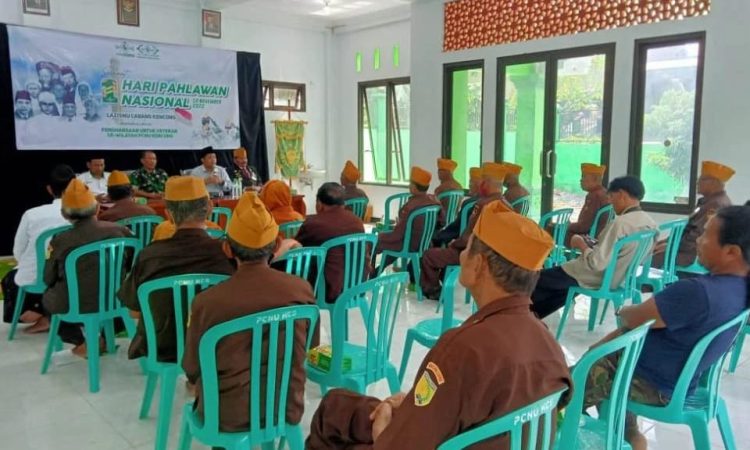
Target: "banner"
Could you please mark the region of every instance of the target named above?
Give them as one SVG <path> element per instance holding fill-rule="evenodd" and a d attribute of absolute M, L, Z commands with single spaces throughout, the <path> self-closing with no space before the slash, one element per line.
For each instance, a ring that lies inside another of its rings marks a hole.
<path fill-rule="evenodd" d="M 282 175 L 286 178 L 290 178 L 298 176 L 300 169 L 304 167 L 303 146 L 305 128 L 304 127 L 305 122 L 301 121 L 274 121 L 277 147 L 276 148 L 276 160 L 277 172 L 280 168 Z"/>
<path fill-rule="evenodd" d="M 100 150 L 141 149 L 198 149 L 209 145 L 215 148 L 236 148 L 240 146 L 236 52 L 98 37 L 8 25 L 17 149 L 25 150 L 87 149 Z"/>

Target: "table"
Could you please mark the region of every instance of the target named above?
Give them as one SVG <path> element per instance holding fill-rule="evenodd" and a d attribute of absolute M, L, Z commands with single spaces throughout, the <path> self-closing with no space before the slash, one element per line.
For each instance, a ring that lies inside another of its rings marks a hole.
<path fill-rule="evenodd" d="M 226 207 L 232 210 L 235 208 L 238 202 L 239 198 L 216 198 L 212 200 L 213 205 L 217 207 Z M 150 207 L 159 215 L 167 219 L 166 212 L 166 205 L 164 200 L 149 200 L 146 204 Z M 292 198 L 292 205 L 294 210 L 306 217 L 306 206 L 304 200 L 304 195 L 294 195 Z"/>

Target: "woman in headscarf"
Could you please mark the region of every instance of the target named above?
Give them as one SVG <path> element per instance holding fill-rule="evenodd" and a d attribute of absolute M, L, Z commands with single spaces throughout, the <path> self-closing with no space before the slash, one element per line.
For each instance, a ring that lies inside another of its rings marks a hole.
<path fill-rule="evenodd" d="M 260 193 L 260 198 L 263 202 L 271 214 L 278 225 L 294 221 L 304 220 L 304 217 L 293 209 L 292 204 L 292 198 L 290 190 L 286 183 L 280 180 L 272 180 L 265 184 Z"/>

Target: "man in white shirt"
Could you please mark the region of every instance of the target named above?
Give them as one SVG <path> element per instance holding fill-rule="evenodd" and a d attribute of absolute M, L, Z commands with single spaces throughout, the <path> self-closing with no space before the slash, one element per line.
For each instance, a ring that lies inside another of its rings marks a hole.
<path fill-rule="evenodd" d="M 7 274 L 2 283 L 4 296 L 5 321 L 10 322 L 15 303 L 18 286 L 34 285 L 37 281 L 37 264 L 42 262 L 37 262 L 36 251 L 36 242 L 38 237 L 47 230 L 68 224 L 66 220 L 61 213 L 61 195 L 71 180 L 76 176 L 71 167 L 64 165 L 58 165 L 52 170 L 47 190 L 53 198 L 52 203 L 39 206 L 29 209 L 23 214 L 15 236 L 13 251 L 13 255 L 18 264 L 15 269 Z M 21 321 L 35 324 L 25 330 L 29 332 L 37 332 L 45 330 L 35 328 L 36 322 L 42 317 L 41 301 L 42 295 L 26 294 Z"/>
<path fill-rule="evenodd" d="M 203 179 L 206 183 L 206 187 L 211 197 L 217 197 L 225 192 L 229 192 L 232 187 L 232 181 L 225 168 L 217 165 L 217 158 L 215 150 L 211 146 L 204 148 L 201 152 L 201 160 L 202 164 L 191 171 L 189 175 Z"/>
<path fill-rule="evenodd" d="M 107 191 L 107 184 L 110 173 L 105 171 L 105 158 L 93 157 L 88 160 L 86 164 L 88 171 L 83 173 L 79 174 L 77 178 L 87 185 L 97 198 L 97 200 L 101 202 L 106 195 Z"/>
<path fill-rule="evenodd" d="M 571 247 L 581 250 L 581 256 L 558 267 L 543 270 L 532 296 L 532 310 L 542 319 L 565 305 L 568 289 L 575 286 L 595 289 L 600 287 L 606 269 L 610 262 L 615 243 L 621 238 L 640 231 L 657 229 L 657 225 L 651 217 L 639 207 L 645 193 L 645 188 L 641 180 L 633 176 L 622 176 L 611 181 L 607 193 L 609 199 L 614 208 L 617 217 L 605 227 L 599 237 L 599 241 L 590 246 L 579 234 L 571 238 Z M 628 265 L 633 258 L 634 246 L 625 246 L 617 256 L 617 265 L 612 283 L 619 283 L 623 278 Z"/>

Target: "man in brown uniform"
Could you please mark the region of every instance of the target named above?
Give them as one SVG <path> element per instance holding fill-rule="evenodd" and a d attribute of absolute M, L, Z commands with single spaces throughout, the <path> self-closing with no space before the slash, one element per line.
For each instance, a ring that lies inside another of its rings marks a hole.
<path fill-rule="evenodd" d="M 584 162 L 581 166 L 581 178 L 580 183 L 582 190 L 587 191 L 583 207 L 580 211 L 577 222 L 570 222 L 565 239 L 565 245 L 569 247 L 571 239 L 575 234 L 588 235 L 596 215 L 601 208 L 610 204 L 606 189 L 603 185 L 603 176 L 607 167 L 604 165 L 597 165 Z M 608 220 L 606 216 L 600 218 L 598 229 L 598 233 L 600 234 Z"/>
<path fill-rule="evenodd" d="M 438 172 L 438 178 L 441 184 L 435 189 L 434 194 L 436 197 L 445 192 L 457 190 L 463 191 L 463 188 L 454 178 L 453 174 L 458 165 L 454 160 L 440 158 L 437 160 Z M 443 213 L 446 214 L 449 202 L 447 198 L 440 201 L 443 208 Z"/>
<path fill-rule="evenodd" d="M 203 273 L 231 275 L 234 270 L 230 261 L 222 250 L 220 242 L 209 237 L 206 233 L 205 218 L 209 210 L 210 200 L 203 180 L 195 177 L 181 176 L 169 178 L 164 189 L 167 212 L 177 225 L 174 236 L 151 244 L 141 251 L 130 274 L 124 282 L 118 294 L 123 304 L 131 310 L 137 312 L 141 310 L 137 295 L 137 289 L 144 282 L 170 276 L 195 273 Z M 157 332 L 158 359 L 167 362 L 177 362 L 173 299 L 169 291 L 160 291 L 151 296 L 150 305 Z M 134 359 L 147 355 L 147 347 L 144 325 L 139 322 L 136 335 L 129 348 L 129 358 Z"/>
<path fill-rule="evenodd" d="M 195 408 L 203 415 L 203 408 L 201 368 L 199 364 L 199 345 L 201 338 L 211 327 L 247 315 L 282 307 L 315 303 L 312 287 L 300 278 L 269 268 L 268 261 L 282 241 L 278 236 L 278 226 L 254 192 L 246 192 L 239 201 L 229 224 L 227 241 L 223 245 L 224 252 L 235 259 L 238 265 L 237 272 L 228 280 L 197 295 L 193 303 L 190 324 L 187 330 L 185 350 L 182 365 L 189 381 L 197 385 Z M 246 431 L 249 426 L 250 370 L 249 363 L 253 345 L 246 332 L 232 335 L 219 342 L 216 351 L 216 363 L 218 371 L 220 430 L 225 432 Z M 306 379 L 304 365 L 307 330 L 305 326 L 296 326 L 295 333 L 291 377 L 286 408 L 286 422 L 292 424 L 298 424 L 302 418 L 304 407 L 304 387 Z M 265 387 L 266 360 L 260 371 L 262 380 L 251 380 Z M 265 414 L 261 413 L 260 421 L 264 424 Z M 284 351 L 280 342 L 279 355 Z"/>
<path fill-rule="evenodd" d="M 408 219 L 411 213 L 423 207 L 430 206 L 441 206 L 434 196 L 427 194 L 432 175 L 427 171 L 419 167 L 414 166 L 411 171 L 410 184 L 410 190 L 411 196 L 400 210 L 397 223 L 393 231 L 385 233 L 381 233 L 378 238 L 378 243 L 376 247 L 376 256 L 386 250 L 397 251 L 401 250 L 407 237 L 405 236 Z M 410 250 L 416 250 L 419 244 L 419 240 L 423 232 L 423 220 L 419 219 L 414 221 L 411 232 Z M 389 258 L 382 265 L 384 268 L 393 262 L 393 258 Z M 443 216 L 441 212 L 438 222 L 438 227 L 443 221 Z"/>
<path fill-rule="evenodd" d="M 460 207 L 456 220 L 446 226 L 437 232 L 433 238 L 433 246 L 438 247 L 445 245 L 458 238 L 460 234 L 461 220 L 464 214 L 464 210 L 470 206 L 473 208 L 472 202 L 479 200 L 479 187 L 482 177 L 482 172 L 480 167 L 472 167 L 470 170 L 470 177 L 468 197 L 465 198 Z"/>
<path fill-rule="evenodd" d="M 529 297 L 544 261 L 553 245 L 552 239 L 532 221 L 515 213 L 501 200 L 485 206 L 466 248 L 462 253 L 460 282 L 471 292 L 480 309 L 459 327 L 446 332 L 423 360 L 412 388 L 407 394 L 398 394 L 383 401 L 339 389 L 331 391 L 322 401 L 312 420 L 306 446 L 308 450 L 350 449 L 415 450 L 435 449 L 443 442 L 452 437 L 572 385 L 572 381 L 562 351 L 545 326 L 531 314 Z M 508 449 L 511 445 L 507 435 L 474 445 L 471 449 Z"/>
<path fill-rule="evenodd" d="M 155 211 L 151 208 L 145 205 L 135 203 L 133 197 L 133 190 L 128 176 L 123 172 L 115 170 L 110 175 L 108 179 L 108 197 L 115 204 L 99 214 L 99 220 L 113 222 L 132 217 L 147 215 L 156 215 Z"/>
<path fill-rule="evenodd" d="M 502 191 L 503 181 L 506 173 L 505 168 L 502 164 L 494 163 L 484 163 L 482 167 L 482 180 L 479 187 L 479 198 L 471 214 L 468 225 L 462 234 L 445 248 L 430 248 L 424 254 L 421 261 L 421 288 L 425 297 L 435 300 L 439 298 L 441 287 L 440 281 L 442 277 L 442 272 L 448 265 L 455 265 L 459 263 L 459 255 L 466 247 L 475 224 L 484 206 L 493 201 L 502 199 Z"/>
<path fill-rule="evenodd" d="M 356 198 L 368 198 L 367 194 L 361 189 L 356 186 L 360 178 L 360 172 L 351 160 L 347 160 L 340 177 L 341 184 L 344 189 L 344 201 Z"/>
<path fill-rule="evenodd" d="M 42 299 L 43 306 L 47 315 L 67 313 L 69 309 L 68 286 L 65 271 L 65 261 L 69 253 L 78 247 L 101 240 L 120 237 L 132 237 L 131 232 L 125 227 L 113 223 L 98 221 L 96 217 L 99 207 L 94 195 L 80 179 L 72 179 L 62 195 L 62 214 L 74 227 L 57 235 L 50 241 L 51 254 L 45 265 L 44 280 L 47 287 Z M 79 291 L 79 312 L 84 313 L 98 312 L 99 260 L 98 255 L 93 254 L 82 257 L 77 264 L 77 275 Z M 74 345 L 73 353 L 84 358 L 86 354 L 86 343 L 79 324 L 60 322 L 58 334 L 63 341 Z"/>
<path fill-rule="evenodd" d="M 712 161 L 703 161 L 701 173 L 698 179 L 697 190 L 702 197 L 697 203 L 697 208 L 689 218 L 688 223 L 682 235 L 677 256 L 677 266 L 689 266 L 696 260 L 697 252 L 697 238 L 701 235 L 710 216 L 720 209 L 732 205 L 730 198 L 726 195 L 725 185 L 731 178 L 735 172 L 732 168 Z M 658 243 L 654 251 L 652 266 L 659 268 L 663 267 L 666 247 L 666 240 Z"/>
<path fill-rule="evenodd" d="M 502 163 L 506 170 L 506 174 L 504 182 L 504 185 L 506 189 L 503 196 L 508 203 L 512 205 L 516 200 L 529 195 L 529 191 L 525 187 L 520 184 L 519 177 L 522 170 L 522 166 L 511 163 L 506 162 Z M 516 207 L 516 212 L 520 212 L 520 207 Z"/>
<path fill-rule="evenodd" d="M 295 238 L 302 246 L 319 246 L 331 239 L 347 235 L 365 232 L 363 223 L 358 217 L 344 207 L 345 192 L 343 187 L 337 183 L 330 182 L 322 184 L 317 193 L 316 208 L 317 215 L 308 216 L 302 225 Z M 338 247 L 331 250 L 326 256 L 325 269 L 326 301 L 333 303 L 342 292 L 344 280 L 344 248 Z"/>

